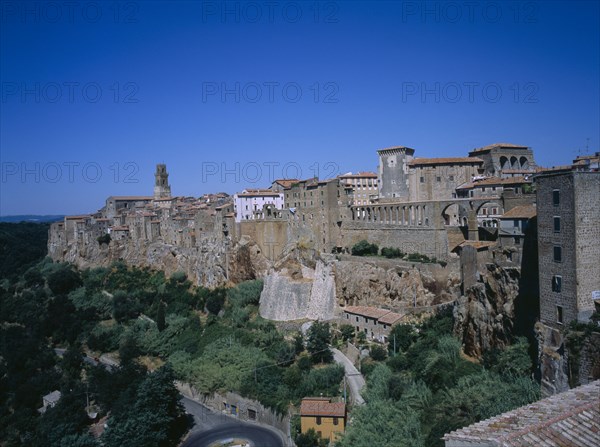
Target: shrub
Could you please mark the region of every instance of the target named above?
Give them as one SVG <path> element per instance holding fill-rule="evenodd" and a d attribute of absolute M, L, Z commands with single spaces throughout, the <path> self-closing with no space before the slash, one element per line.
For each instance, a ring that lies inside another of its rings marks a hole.
<path fill-rule="evenodd" d="M 342 337 L 343 341 L 347 341 L 354 338 L 355 332 L 355 328 L 351 325 L 347 324 L 343 324 L 340 326 L 340 330 Z"/>
<path fill-rule="evenodd" d="M 370 355 L 373 360 L 378 361 L 383 361 L 386 359 L 387 355 L 386 349 L 382 346 L 380 345 L 373 345 L 370 350 Z"/>
<path fill-rule="evenodd" d="M 110 234 L 107 233 L 103 235 L 98 237 L 97 236 L 97 240 L 99 244 L 100 245 L 105 244 L 107 245 L 111 242 L 111 238 Z"/>
<path fill-rule="evenodd" d="M 362 240 L 354 245 L 351 251 L 353 256 L 369 256 L 378 254 L 378 245 L 369 243 L 367 240 Z"/>
<path fill-rule="evenodd" d="M 381 250 L 381 255 L 386 257 L 387 258 L 401 258 L 405 256 L 405 252 L 404 254 L 400 249 L 391 247 L 383 247 Z"/>

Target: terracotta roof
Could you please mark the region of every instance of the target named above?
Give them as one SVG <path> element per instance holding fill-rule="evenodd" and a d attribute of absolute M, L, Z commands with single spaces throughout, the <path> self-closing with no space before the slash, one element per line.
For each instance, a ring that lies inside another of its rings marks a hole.
<path fill-rule="evenodd" d="M 528 147 L 527 146 L 517 145 L 509 143 L 495 143 L 493 144 L 478 148 L 476 148 L 470 153 L 485 152 L 493 149 L 500 148 L 527 149 Z"/>
<path fill-rule="evenodd" d="M 68 220 L 77 220 L 88 219 L 92 217 L 89 215 L 74 215 L 72 216 L 65 216 L 65 219 Z"/>
<path fill-rule="evenodd" d="M 360 172 L 353 174 L 354 173 L 350 173 L 344 174 L 339 176 L 339 178 L 347 179 L 348 178 L 377 178 L 377 174 L 376 174 L 372 172 Z"/>
<path fill-rule="evenodd" d="M 522 206 L 517 206 L 506 212 L 499 218 L 503 219 L 531 219 L 537 215 L 536 205 L 520 205 Z"/>
<path fill-rule="evenodd" d="M 404 315 L 393 312 L 389 312 L 389 313 L 378 319 L 380 323 L 392 325 L 400 321 L 403 317 L 403 316 Z"/>
<path fill-rule="evenodd" d="M 483 186 L 510 185 L 532 183 L 531 179 L 527 179 L 521 175 L 516 177 L 503 178 L 495 177 L 490 177 L 461 185 L 455 189 L 469 189 L 478 187 Z"/>
<path fill-rule="evenodd" d="M 497 242 L 482 241 L 466 240 L 459 244 L 459 247 L 470 246 L 471 246 L 477 249 L 477 250 L 481 249 L 488 248 L 495 245 L 496 243 Z"/>
<path fill-rule="evenodd" d="M 416 158 L 409 162 L 409 166 L 424 165 L 452 164 L 479 164 L 484 163 L 482 159 L 475 157 L 449 157 L 445 158 Z"/>
<path fill-rule="evenodd" d="M 372 318 L 378 319 L 391 312 L 390 310 L 382 309 L 373 307 L 365 306 L 348 306 L 343 309 L 346 312 L 367 317 Z"/>
<path fill-rule="evenodd" d="M 245 190 L 241 193 L 237 193 L 236 196 L 241 197 L 246 197 L 267 196 L 271 197 L 275 196 L 279 196 L 283 193 L 280 192 L 266 189 L 257 189 L 253 190 Z"/>
<path fill-rule="evenodd" d="M 299 180 L 297 179 L 278 179 L 273 182 L 274 183 L 276 183 L 284 187 L 284 188 L 288 188 L 295 183 L 299 182 Z"/>
<path fill-rule="evenodd" d="M 109 199 L 112 199 L 116 201 L 149 201 L 154 199 L 153 196 L 110 196 Z"/>
<path fill-rule="evenodd" d="M 485 445 L 504 447 L 542 446 L 547 447 L 596 447 L 600 445 L 600 379 L 590 383 L 519 408 L 444 435 L 446 446 L 463 445 L 470 443 L 477 445 Z"/>
<path fill-rule="evenodd" d="M 300 410 L 301 416 L 322 416 L 341 417 L 345 417 L 346 413 L 345 403 L 341 402 L 332 402 L 327 398 L 304 398 L 302 401 Z"/>

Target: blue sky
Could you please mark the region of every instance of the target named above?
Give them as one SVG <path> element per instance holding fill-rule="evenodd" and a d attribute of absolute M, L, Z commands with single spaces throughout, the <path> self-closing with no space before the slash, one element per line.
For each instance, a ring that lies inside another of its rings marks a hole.
<path fill-rule="evenodd" d="M 0 214 L 72 214 L 96 211 L 108 195 L 152 194 L 154 164 L 167 163 L 173 194 L 198 196 L 204 193 L 268 186 L 273 177 L 324 176 L 352 171 L 377 169 L 377 149 L 401 144 L 415 148 L 417 157 L 466 156 L 471 149 L 500 141 L 532 146 L 538 165 L 568 164 L 581 150 L 598 151 L 600 134 L 600 9 L 598 1 L 493 2 L 433 1 L 330 2 L 142 1 L 26 2 L 3 0 L 0 4 L 0 163 Z"/>

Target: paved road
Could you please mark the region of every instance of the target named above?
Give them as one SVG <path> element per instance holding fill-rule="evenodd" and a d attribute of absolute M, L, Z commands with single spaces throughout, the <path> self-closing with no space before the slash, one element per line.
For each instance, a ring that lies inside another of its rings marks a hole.
<path fill-rule="evenodd" d="M 181 447 L 207 447 L 212 443 L 216 441 L 237 438 L 245 439 L 251 442 L 252 447 L 284 447 L 284 442 L 279 434 L 274 431 L 259 425 L 239 421 L 219 413 L 215 413 L 201 404 L 186 397 L 182 397 L 182 401 L 185 407 L 187 413 L 193 415 L 195 424 L 191 434 Z"/>
<path fill-rule="evenodd" d="M 336 363 L 340 364 L 345 367 L 346 380 L 349 387 L 352 398 L 352 402 L 356 405 L 362 405 L 365 403 L 363 398 L 360 394 L 360 392 L 365 385 L 364 377 L 361 374 L 347 357 L 340 351 L 331 347 Z"/>

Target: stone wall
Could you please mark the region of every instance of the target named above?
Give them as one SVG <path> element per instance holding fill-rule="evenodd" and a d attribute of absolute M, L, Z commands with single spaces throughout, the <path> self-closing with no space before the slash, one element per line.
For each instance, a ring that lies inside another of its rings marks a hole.
<path fill-rule="evenodd" d="M 272 410 L 262 405 L 260 402 L 243 397 L 235 393 L 229 392 L 224 394 L 216 393 L 209 395 L 202 394 L 194 387 L 189 384 L 176 381 L 176 385 L 181 394 L 204 405 L 215 412 L 219 412 L 233 416 L 242 421 L 266 424 L 278 430 L 284 434 L 287 442 L 291 442 L 290 431 L 290 414 L 280 415 Z M 235 407 L 235 414 L 232 414 L 233 407 Z M 251 417 L 255 414 L 255 418 Z"/>
<path fill-rule="evenodd" d="M 377 224 L 376 227 L 373 223 L 358 221 L 350 221 L 344 223 L 343 231 L 345 235 L 345 246 L 350 248 L 359 241 L 365 239 L 371 243 L 376 243 L 380 248 L 385 247 L 392 247 L 397 248 L 406 253 L 419 253 L 442 260 L 449 258 L 448 247 L 448 238 L 445 228 L 438 229 L 431 227 L 414 226 L 408 227 L 401 227 L 396 225 L 386 224 Z"/>

